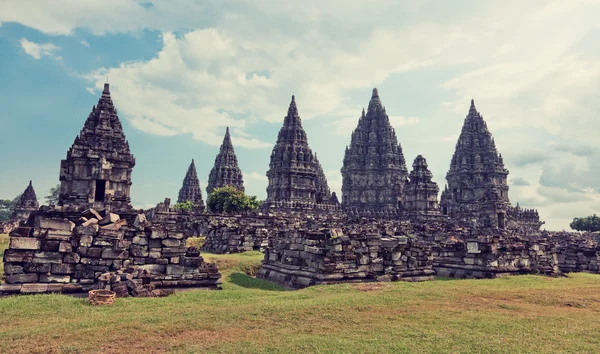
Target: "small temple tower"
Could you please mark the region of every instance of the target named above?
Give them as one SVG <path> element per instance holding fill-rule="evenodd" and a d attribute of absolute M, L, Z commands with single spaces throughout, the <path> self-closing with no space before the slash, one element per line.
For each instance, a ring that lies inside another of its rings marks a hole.
<path fill-rule="evenodd" d="M 267 211 L 294 211 L 339 210 L 339 208 L 330 204 L 329 188 L 325 177 L 316 158 L 308 144 L 307 136 L 303 128 L 294 97 L 293 95 L 290 105 L 282 127 L 279 132 L 276 144 L 273 149 L 270 160 L 270 167 L 267 173 L 268 181 L 267 198 L 261 209 Z M 317 194 L 321 200 L 317 202 Z"/>
<path fill-rule="evenodd" d="M 476 109 L 472 99 L 468 114 L 465 119 L 446 178 L 448 183 L 442 194 L 440 206 L 444 215 L 448 215 L 453 218 L 468 222 L 476 226 L 505 228 L 507 210 L 510 206 L 507 179 L 509 171 L 505 168 L 502 156 L 497 151 L 494 140 L 482 116 Z"/>
<path fill-rule="evenodd" d="M 60 191 L 58 207 L 67 210 L 73 211 L 90 208 L 98 210 L 132 210 L 130 195 L 132 169 L 135 165 L 135 158 L 131 152 L 111 97 L 108 83 L 106 83 L 98 103 L 94 106 L 78 136 L 67 153 L 66 159 L 61 161 L 60 176 Z"/>
<path fill-rule="evenodd" d="M 37 198 L 36 193 L 32 185 L 32 181 L 30 181 L 28 185 L 20 197 L 14 209 L 12 216 L 12 220 L 27 220 L 30 214 L 38 210 L 39 208 L 39 204 Z"/>
<path fill-rule="evenodd" d="M 408 173 L 401 145 L 398 143 L 395 131 L 392 127 L 385 109 L 375 87 L 366 114 L 363 110 L 357 127 L 352 134 L 350 146 L 346 148 L 342 170 L 342 207 L 348 215 L 374 217 L 396 217 L 401 209 L 402 195 Z"/>
<path fill-rule="evenodd" d="M 183 203 L 189 201 L 193 203 L 201 209 L 205 208 L 201 190 L 194 159 L 192 161 L 188 169 L 179 192 L 177 203 Z"/>
<path fill-rule="evenodd" d="M 403 196 L 404 201 L 403 205 L 404 211 L 408 216 L 416 216 L 439 215 L 438 195 L 439 189 L 438 185 L 431 180 L 433 176 L 428 167 L 426 160 L 423 156 L 419 155 L 415 159 L 412 166 L 413 170 L 409 173 L 409 180 L 406 184 Z"/>
<path fill-rule="evenodd" d="M 209 175 L 208 185 L 206 189 L 207 195 L 210 195 L 215 188 L 219 188 L 225 186 L 232 186 L 239 190 L 244 191 L 243 177 L 242 172 L 238 166 L 238 162 L 233 145 L 232 144 L 228 126 L 225 135 L 220 150 L 215 159 L 214 165 Z"/>

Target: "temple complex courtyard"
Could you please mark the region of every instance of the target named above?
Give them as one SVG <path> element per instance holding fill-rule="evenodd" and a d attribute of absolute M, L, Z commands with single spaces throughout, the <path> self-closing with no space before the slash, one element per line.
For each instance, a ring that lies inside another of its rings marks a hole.
<path fill-rule="evenodd" d="M 484 352 L 504 353 L 527 352 L 596 352 L 600 344 L 600 292 L 600 275 L 573 273 L 567 277 L 515 276 L 486 280 L 437 279 L 429 282 L 388 282 L 315 286 L 300 290 L 290 291 L 268 282 L 248 276 L 260 265 L 263 255 L 257 251 L 228 255 L 202 254 L 210 262 L 216 262 L 223 277 L 223 291 L 196 290 L 182 291 L 165 298 L 118 298 L 112 306 L 92 306 L 84 299 L 66 295 L 50 294 L 0 297 L 0 352 L 15 353 L 128 353 L 272 352 Z M 0 244 L 3 250 L 8 245 L 8 236 L 0 234 Z"/>

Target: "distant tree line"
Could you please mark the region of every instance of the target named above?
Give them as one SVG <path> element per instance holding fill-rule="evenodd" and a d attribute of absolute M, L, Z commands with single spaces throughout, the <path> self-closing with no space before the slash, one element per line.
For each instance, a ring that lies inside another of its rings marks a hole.
<path fill-rule="evenodd" d="M 571 229 L 579 231 L 600 232 L 600 218 L 595 213 L 594 215 L 585 217 L 578 218 L 574 218 L 570 225 Z"/>

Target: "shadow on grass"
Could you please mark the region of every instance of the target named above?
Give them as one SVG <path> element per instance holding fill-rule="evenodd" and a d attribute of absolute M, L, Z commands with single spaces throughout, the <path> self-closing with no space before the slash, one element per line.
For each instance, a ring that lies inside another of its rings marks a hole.
<path fill-rule="evenodd" d="M 234 284 L 246 288 L 259 289 L 269 291 L 287 291 L 290 290 L 283 287 L 265 280 L 251 277 L 243 273 L 237 272 L 233 272 L 229 277 L 229 281 Z"/>

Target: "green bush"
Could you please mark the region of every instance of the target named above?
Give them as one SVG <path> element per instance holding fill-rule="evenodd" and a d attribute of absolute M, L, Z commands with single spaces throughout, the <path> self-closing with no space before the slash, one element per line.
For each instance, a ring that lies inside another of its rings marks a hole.
<path fill-rule="evenodd" d="M 581 218 L 574 218 L 570 225 L 572 229 L 580 231 L 585 231 L 596 232 L 600 231 L 600 218 L 595 213 L 594 215 Z"/>
<path fill-rule="evenodd" d="M 219 213 L 235 213 L 250 212 L 258 209 L 260 203 L 255 196 L 249 196 L 232 186 L 224 186 L 226 187 L 216 188 L 209 196 L 207 202 L 207 207 L 210 212 Z"/>
<path fill-rule="evenodd" d="M 192 211 L 192 209 L 194 205 L 194 203 L 190 201 L 185 201 L 187 202 L 180 203 L 176 203 L 173 207 L 173 209 L 177 210 L 186 211 Z"/>

